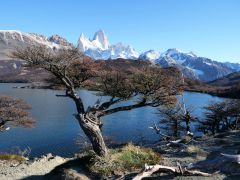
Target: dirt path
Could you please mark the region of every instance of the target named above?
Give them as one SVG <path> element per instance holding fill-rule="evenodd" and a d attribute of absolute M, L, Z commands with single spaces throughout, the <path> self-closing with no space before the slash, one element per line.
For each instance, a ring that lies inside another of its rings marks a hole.
<path fill-rule="evenodd" d="M 0 161 L 0 179 L 3 180 L 13 180 L 22 179 L 26 178 L 30 176 L 34 177 L 35 176 L 45 175 L 51 171 L 57 166 L 66 162 L 71 159 L 68 159 L 57 156 L 52 156 L 51 154 L 47 154 L 47 155 L 40 158 L 36 159 L 33 161 L 28 161 L 21 163 L 14 162 Z"/>

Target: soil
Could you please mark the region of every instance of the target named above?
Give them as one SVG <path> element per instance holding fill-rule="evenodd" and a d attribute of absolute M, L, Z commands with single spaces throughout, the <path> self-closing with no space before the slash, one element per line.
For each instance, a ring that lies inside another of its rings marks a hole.
<path fill-rule="evenodd" d="M 195 140 L 187 142 L 187 146 L 172 147 L 166 146 L 166 143 L 161 143 L 154 145 L 154 149 L 163 155 L 160 164 L 170 166 L 177 166 L 177 163 L 180 163 L 182 167 L 186 167 L 204 172 L 211 173 L 212 177 L 192 176 L 175 176 L 174 174 L 162 173 L 155 174 L 151 179 L 164 179 L 187 180 L 204 179 L 208 180 L 217 179 L 221 180 L 226 179 L 236 180 L 240 179 L 240 164 L 228 161 L 220 153 L 231 154 L 240 154 L 240 131 L 233 131 L 231 132 L 219 134 L 213 137 L 206 136 Z M 89 174 L 83 165 L 87 159 L 81 158 L 64 158 L 48 154 L 48 155 L 21 163 L 5 161 L 0 161 L 0 179 L 3 180 L 28 179 L 81 179 L 85 180 L 92 179 L 101 179 L 99 177 Z M 132 179 L 137 172 L 120 173 L 118 171 L 115 175 L 107 179 L 114 179 L 118 178 L 127 179 Z M 191 150 L 188 146 L 195 147 L 195 150 Z"/>

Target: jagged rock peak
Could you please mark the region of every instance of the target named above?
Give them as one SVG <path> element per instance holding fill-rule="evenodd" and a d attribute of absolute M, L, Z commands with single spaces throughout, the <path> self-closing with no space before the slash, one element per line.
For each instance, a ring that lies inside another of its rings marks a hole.
<path fill-rule="evenodd" d="M 56 34 L 51 36 L 47 39 L 50 41 L 60 45 L 65 46 L 73 47 L 73 44 L 68 42 L 66 39 Z"/>

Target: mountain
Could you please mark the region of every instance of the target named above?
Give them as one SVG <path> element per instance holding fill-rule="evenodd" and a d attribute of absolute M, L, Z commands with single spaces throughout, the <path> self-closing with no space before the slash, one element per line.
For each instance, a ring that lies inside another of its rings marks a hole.
<path fill-rule="evenodd" d="M 207 85 L 215 88 L 216 90 L 211 94 L 215 95 L 228 98 L 236 98 L 240 99 L 240 72 L 236 72 L 229 74 L 225 76 L 210 82 L 209 81 Z"/>
<path fill-rule="evenodd" d="M 94 59 L 101 59 L 105 60 L 110 59 L 116 59 L 120 58 L 125 59 L 137 59 L 146 61 L 150 61 L 151 63 L 160 65 L 163 67 L 176 67 L 180 69 L 186 77 L 193 79 L 197 79 L 203 81 L 211 81 L 215 79 L 219 78 L 236 71 L 240 70 L 240 64 L 236 63 L 222 63 L 212 60 L 208 58 L 198 56 L 192 52 L 186 53 L 181 51 L 177 49 L 169 49 L 162 53 L 154 50 L 150 50 L 143 53 L 139 55 L 135 50 L 135 49 L 128 45 L 124 45 L 120 43 L 111 46 L 105 33 L 101 29 L 94 34 L 94 36 L 92 39 L 87 38 L 84 34 L 81 34 L 78 43 L 78 47 L 81 52 L 90 57 Z"/>
<path fill-rule="evenodd" d="M 175 61 L 172 57 L 168 56 L 160 56 L 159 59 L 155 60 L 154 63 L 159 65 L 164 68 L 171 67 L 175 67 L 181 70 L 181 71 L 184 75 L 184 76 L 189 78 L 192 79 L 198 79 L 198 76 L 195 71 L 187 67 L 183 66 Z"/>
<path fill-rule="evenodd" d="M 116 59 L 120 58 L 125 59 L 136 59 L 141 60 L 148 61 L 154 64 L 160 65 L 163 67 L 176 67 L 180 69 L 186 77 L 193 79 L 197 79 L 203 81 L 211 81 L 222 77 L 229 74 L 240 70 L 240 64 L 236 63 L 230 63 L 228 62 L 224 63 L 218 62 L 208 58 L 198 56 L 192 52 L 186 53 L 181 51 L 177 49 L 169 49 L 166 51 L 161 53 L 154 50 L 150 50 L 143 53 L 139 55 L 133 47 L 119 43 L 111 45 L 104 31 L 100 30 L 94 34 L 92 39 L 87 38 L 84 34 L 80 35 L 77 46 L 81 52 L 90 57 L 94 59 L 101 59 L 105 60 L 110 59 Z M 70 43 L 65 39 L 58 35 L 54 35 L 50 37 L 48 37 L 34 33 L 27 33 L 15 30 L 0 30 L 0 60 L 9 60 L 8 54 L 13 50 L 20 47 L 25 47 L 32 44 L 40 44 L 52 48 L 70 48 L 74 47 L 72 43 Z M 15 69 L 14 63 L 11 63 L 12 68 Z M 17 68 L 21 67 L 17 63 Z"/>
<path fill-rule="evenodd" d="M 146 60 L 151 61 L 149 62 L 155 63 L 155 60 L 160 58 L 160 52 L 154 50 L 150 50 L 145 52 L 141 54 L 140 53 L 139 59 Z"/>
<path fill-rule="evenodd" d="M 165 52 L 161 53 L 159 57 L 155 59 L 151 59 L 151 62 L 158 64 L 164 67 L 171 67 L 169 66 L 177 67 L 183 71 L 184 75 L 192 79 L 198 79 L 202 81 L 209 81 L 222 77 L 235 71 L 237 71 L 237 65 L 239 65 L 240 67 L 240 64 L 238 64 L 228 63 L 228 64 L 215 61 L 212 60 L 208 58 L 203 57 L 199 57 L 195 54 L 193 52 L 185 53 L 177 49 L 169 49 Z M 139 57 L 143 58 L 145 53 L 144 53 Z M 235 67 L 235 68 L 231 67 L 231 65 Z"/>
<path fill-rule="evenodd" d="M 235 70 L 236 71 L 240 71 L 240 64 L 239 63 L 235 63 L 225 62 L 224 64 L 230 68 Z"/>
<path fill-rule="evenodd" d="M 0 60 L 3 59 L 8 59 L 8 58 L 7 54 L 13 50 L 20 47 L 24 47 L 28 45 L 34 44 L 43 45 L 52 48 L 58 48 L 63 47 L 68 48 L 73 47 L 73 44 L 70 43 L 65 39 L 57 35 L 54 35 L 50 37 L 48 37 L 41 35 L 33 33 L 27 33 L 15 30 L 0 30 Z"/>
<path fill-rule="evenodd" d="M 216 86 L 222 86 L 226 87 L 227 86 L 231 86 L 240 85 L 240 72 L 236 72 L 229 74 L 225 76 L 210 82 L 208 84 Z"/>
<path fill-rule="evenodd" d="M 24 61 L 12 59 L 9 56 L 10 53 L 17 48 L 23 48 L 29 45 L 42 45 L 46 46 L 50 48 L 70 48 L 74 46 L 65 39 L 58 35 L 54 35 L 49 37 L 33 33 L 27 33 L 15 30 L 0 30 L 0 82 L 28 82 L 28 80 L 35 81 L 39 81 L 40 79 L 44 79 L 50 75 L 38 69 L 36 70 L 32 70 L 24 66 Z M 36 74 L 40 74 L 37 77 Z"/>
<path fill-rule="evenodd" d="M 81 52 L 90 57 L 97 60 L 100 59 L 106 60 L 109 59 L 115 59 L 119 58 L 128 59 L 136 59 L 140 56 L 139 55 L 135 50 L 135 49 L 128 45 L 125 45 L 121 43 L 118 43 L 114 45 L 110 45 L 110 44 L 107 37 L 104 32 L 105 31 L 100 30 L 95 33 L 95 34 L 92 40 L 88 38 L 82 33 L 79 38 L 78 43 L 78 47 Z"/>

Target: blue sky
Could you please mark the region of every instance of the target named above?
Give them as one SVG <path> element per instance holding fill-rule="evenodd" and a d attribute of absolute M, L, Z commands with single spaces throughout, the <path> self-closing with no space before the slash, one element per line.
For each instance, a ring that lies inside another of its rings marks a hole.
<path fill-rule="evenodd" d="M 193 51 L 198 55 L 212 58 L 219 61 L 223 61 L 240 62 L 240 0 L 5 0 L 1 1 L 0 22 L 0 29 L 16 29 L 27 32 L 34 32 L 49 36 L 53 34 L 58 34 L 64 37 L 68 40 L 76 44 L 81 32 L 91 38 L 96 30 L 103 29 L 109 38 L 110 43 L 122 42 L 131 45 L 140 52 L 151 49 L 158 50 L 162 52 L 170 48 L 177 48 L 183 51 Z"/>

